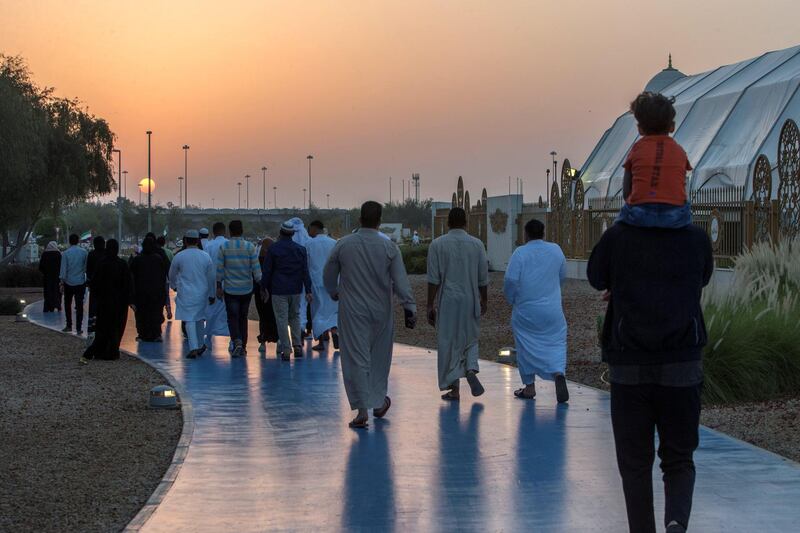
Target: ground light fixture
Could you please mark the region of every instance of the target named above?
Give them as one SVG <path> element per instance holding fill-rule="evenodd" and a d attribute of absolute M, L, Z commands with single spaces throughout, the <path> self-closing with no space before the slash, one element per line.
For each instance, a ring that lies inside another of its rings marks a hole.
<path fill-rule="evenodd" d="M 26 304 L 26 300 L 22 299 L 19 300 L 20 308 L 22 309 L 18 314 L 17 312 L 15 321 L 18 322 L 27 322 L 28 320 L 27 314 L 25 313 L 24 309 Z"/>
<path fill-rule="evenodd" d="M 150 390 L 149 401 L 149 407 L 157 409 L 174 409 L 178 408 L 178 396 L 175 389 L 167 385 L 159 385 L 154 387 Z"/>
<path fill-rule="evenodd" d="M 504 364 L 516 364 L 516 349 L 513 347 L 502 347 L 498 352 L 497 362 Z"/>

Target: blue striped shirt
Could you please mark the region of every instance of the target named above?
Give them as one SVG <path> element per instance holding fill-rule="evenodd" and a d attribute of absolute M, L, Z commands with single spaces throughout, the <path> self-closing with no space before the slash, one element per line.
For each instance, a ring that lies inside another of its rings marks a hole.
<path fill-rule="evenodd" d="M 251 243 L 239 237 L 235 237 L 221 245 L 217 257 L 217 271 L 216 276 L 217 282 L 223 283 L 225 292 L 232 295 L 244 295 L 252 292 L 254 282 L 260 281 L 261 275 L 261 270 L 258 259 L 255 246 Z"/>

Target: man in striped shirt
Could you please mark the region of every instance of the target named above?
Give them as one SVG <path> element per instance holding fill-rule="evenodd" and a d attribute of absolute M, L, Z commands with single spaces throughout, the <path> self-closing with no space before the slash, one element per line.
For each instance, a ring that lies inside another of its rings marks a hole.
<path fill-rule="evenodd" d="M 224 298 L 228 324 L 231 339 L 234 345 L 232 357 L 241 357 L 246 355 L 246 350 L 248 327 L 248 316 L 254 281 L 259 283 L 261 276 L 261 271 L 255 246 L 251 243 L 243 239 L 243 226 L 241 220 L 234 220 L 229 223 L 230 240 L 220 246 L 217 258 L 217 298 Z"/>

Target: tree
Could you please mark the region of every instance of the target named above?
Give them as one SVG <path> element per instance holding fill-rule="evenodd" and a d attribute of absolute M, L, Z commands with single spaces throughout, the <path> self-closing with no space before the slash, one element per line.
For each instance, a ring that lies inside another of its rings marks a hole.
<path fill-rule="evenodd" d="M 11 261 L 30 235 L 38 220 L 46 214 L 56 216 L 65 208 L 92 196 L 110 193 L 114 186 L 112 170 L 112 152 L 114 135 L 107 123 L 91 114 L 76 100 L 53 97 L 52 89 L 37 87 L 25 63 L 20 57 L 0 55 L 0 188 L 4 192 L 0 197 L 0 231 L 3 237 L 3 257 L 0 264 Z M 16 249 L 12 254 L 6 255 L 10 232 L 17 230 Z"/>

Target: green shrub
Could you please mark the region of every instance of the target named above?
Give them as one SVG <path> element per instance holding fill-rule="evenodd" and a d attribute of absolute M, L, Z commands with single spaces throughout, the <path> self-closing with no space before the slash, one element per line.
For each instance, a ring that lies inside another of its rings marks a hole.
<path fill-rule="evenodd" d="M 760 400 L 800 392 L 800 278 L 800 245 L 795 241 L 775 246 L 768 244 L 757 245 L 736 259 L 733 285 L 725 291 L 707 291 L 704 295 L 704 311 L 708 333 L 708 342 L 704 354 L 705 383 L 704 400 L 713 403 L 723 403 Z"/>
<path fill-rule="evenodd" d="M 0 299 L 0 314 L 5 316 L 10 315 L 15 315 L 22 311 L 22 307 L 18 299 L 11 297 L 6 296 L 2 296 Z"/>
<path fill-rule="evenodd" d="M 41 273 L 36 266 L 14 264 L 0 267 L 0 287 L 41 287 L 43 282 Z"/>
<path fill-rule="evenodd" d="M 408 274 L 425 274 L 427 271 L 427 258 L 428 246 L 426 245 L 415 246 L 407 245 L 402 245 L 400 248 L 402 254 L 405 267 Z"/>

